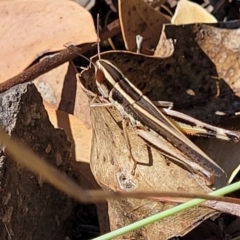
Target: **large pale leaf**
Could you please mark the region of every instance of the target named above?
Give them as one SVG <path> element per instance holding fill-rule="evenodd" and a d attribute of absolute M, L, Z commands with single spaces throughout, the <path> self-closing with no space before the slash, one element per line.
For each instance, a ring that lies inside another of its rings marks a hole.
<path fill-rule="evenodd" d="M 16 0 L 10 1 L 0 1 L 0 9 L 1 13 L 0 18 L 0 43 L 1 49 L 0 56 L 1 60 L 0 67 L 0 83 L 16 75 L 28 66 L 37 58 L 44 53 L 51 51 L 56 51 L 64 48 L 64 45 L 71 43 L 76 44 L 82 44 L 90 42 L 95 42 L 97 38 L 92 18 L 89 12 L 76 3 L 68 0 L 57 1 L 53 0 L 34 0 L 32 1 Z"/>

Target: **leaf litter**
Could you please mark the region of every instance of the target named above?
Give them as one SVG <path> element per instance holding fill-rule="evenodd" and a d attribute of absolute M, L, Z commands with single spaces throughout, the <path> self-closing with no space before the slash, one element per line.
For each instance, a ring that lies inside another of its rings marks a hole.
<path fill-rule="evenodd" d="M 123 52 L 117 51 L 104 54 L 104 58 L 113 60 L 129 79 L 147 95 L 153 100 L 163 100 L 172 101 L 177 109 L 207 122 L 217 124 L 224 119 L 228 119 L 239 111 L 238 86 L 238 33 L 239 23 L 220 23 L 216 25 L 208 25 L 198 24 L 178 26 L 165 25 L 171 19 L 160 12 L 154 12 L 141 1 L 119 1 L 121 27 L 125 45 L 129 52 Z M 145 154 L 143 165 L 139 167 L 139 175 L 135 178 L 130 177 L 128 173 L 131 166 L 126 149 L 120 153 L 118 146 L 125 144 L 120 130 L 111 122 L 112 118 L 103 110 L 92 110 L 93 131 L 97 135 L 93 139 L 91 160 L 89 160 L 92 130 L 85 126 L 83 122 L 90 124 L 87 101 L 78 82 L 69 85 L 74 97 L 68 102 L 62 99 L 62 91 L 65 79 L 61 79 L 56 75 L 51 75 L 42 80 L 37 80 L 44 86 L 50 86 L 54 101 L 55 109 L 46 105 L 50 118 L 57 127 L 56 116 L 61 115 L 61 119 L 68 117 L 70 121 L 62 125 L 66 130 L 70 128 L 73 135 L 69 137 L 75 145 L 79 161 L 91 161 L 91 166 L 94 176 L 103 188 L 125 191 L 130 187 L 135 189 L 178 190 L 189 192 L 205 192 L 208 187 L 199 185 L 184 169 L 166 160 L 154 149 L 150 148 L 141 140 L 137 137 L 133 130 L 129 129 L 133 144 L 136 144 L 136 153 L 142 158 L 141 151 L 144 150 Z M 44 53 L 63 49 L 64 44 L 73 43 L 77 45 L 90 42 L 96 42 L 96 35 L 90 15 L 69 1 L 62 1 L 65 5 L 59 6 L 60 15 L 51 15 L 56 22 L 40 15 L 37 18 L 47 20 L 39 27 L 29 23 L 38 22 L 30 19 L 25 22 L 27 31 L 39 34 L 32 34 L 33 40 L 22 37 L 16 30 L 13 44 L 6 44 L 7 40 L 1 39 L 3 45 L 9 47 L 4 54 L 4 65 L 2 69 L 2 81 L 17 74 L 30 65 L 33 61 Z M 197 207 L 151 226 L 137 233 L 148 239 L 164 239 L 179 235 L 184 235 L 201 222 L 217 213 L 214 209 L 218 211 L 229 212 L 225 205 L 218 207 L 209 204 L 208 207 Z M 114 229 L 146 216 L 178 204 L 164 200 L 158 202 L 146 200 L 136 201 L 130 199 L 126 201 L 109 201 L 109 213 L 111 229 Z M 218 142 L 207 153 L 227 168 L 230 173 L 239 163 L 237 158 L 238 144 L 226 143 Z M 10 3 L 3 2 L 12 17 L 18 10 L 22 15 L 33 12 L 34 6 L 42 6 L 42 10 L 38 13 L 44 15 L 56 8 L 57 1 L 45 2 L 44 8 L 40 2 L 35 1 L 27 7 L 26 13 L 20 10 L 25 7 L 24 2 L 18 1 L 19 6 L 14 9 Z M 157 48 L 164 53 L 155 52 L 153 58 L 131 53 L 136 50 L 135 37 L 136 33 L 144 35 L 142 48 L 143 52 L 153 55 L 153 49 Z M 48 41 L 40 39 L 47 33 L 41 32 L 54 28 L 53 37 Z M 203 149 L 210 148 L 209 140 L 198 140 Z M 77 18 L 68 23 L 64 11 Z M 217 154 L 225 145 L 229 145 L 229 149 L 222 154 Z M 58 22 L 60 16 L 64 16 L 66 27 Z M 78 12 L 70 13 L 66 10 L 69 5 Z M 60 104 L 63 110 L 74 115 L 56 111 Z M 143 31 L 143 25 L 149 26 L 150 32 Z M 126 28 L 129 21 L 136 25 L 131 28 Z M 76 71 L 71 69 L 72 74 L 70 82 L 74 83 L 73 77 Z M 77 150 L 82 144 L 88 144 L 83 150 Z M 129 20 L 127 14 L 129 10 L 134 20 Z M 9 24 L 6 16 L 3 15 L 3 23 Z M 102 127 L 103 119 L 106 124 L 106 129 Z M 189 96 L 189 88 L 195 94 Z M 9 73 L 5 66 L 11 66 Z M 57 30 L 56 26 L 62 26 L 61 30 Z M 62 39 L 62 30 L 66 36 Z M 92 78 L 90 73 L 86 81 Z M 216 115 L 220 111 L 224 116 Z M 180 219 L 186 219 L 183 225 Z M 108 152 L 110 145 L 113 152 Z M 83 23 L 75 26 L 76 22 Z M 102 163 L 101 159 L 108 159 Z M 137 9 L 137 14 L 132 10 Z M 8 34 L 14 34 L 9 30 Z M 67 66 L 63 72 L 69 69 Z M 234 214 L 239 210 L 237 205 L 237 209 Z M 109 111 L 114 114 L 114 110 Z M 13 54 L 15 63 L 12 59 Z M 227 183 L 218 183 L 222 185 Z M 9 56 L 9 60 L 5 56 Z"/>

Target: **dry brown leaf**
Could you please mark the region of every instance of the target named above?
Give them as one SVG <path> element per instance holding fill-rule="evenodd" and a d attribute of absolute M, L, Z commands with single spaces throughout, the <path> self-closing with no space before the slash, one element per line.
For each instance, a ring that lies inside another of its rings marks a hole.
<path fill-rule="evenodd" d="M 162 25 L 165 23 L 169 23 L 170 21 L 166 16 L 156 11 L 146 3 L 142 0 L 129 0 L 127 1 L 123 0 L 119 0 L 119 15 L 122 33 L 126 49 L 130 51 L 136 52 L 137 49 L 136 44 L 136 35 L 141 35 L 143 38 L 143 40 L 141 52 L 148 54 L 153 54 L 152 49 L 156 49 L 155 48 L 159 40 L 160 35 L 162 30 Z"/>
<path fill-rule="evenodd" d="M 133 166 L 133 162 L 129 157 L 129 152 L 121 129 L 119 126 L 121 119 L 114 110 L 110 110 L 110 113 L 105 110 L 97 109 L 92 110 L 94 135 L 91 159 L 91 167 L 94 177 L 102 187 L 111 191 L 127 192 L 132 191 L 165 191 L 206 192 L 192 177 L 189 173 L 182 168 L 176 165 L 174 162 L 163 157 L 156 149 L 148 147 L 144 141 L 137 136 L 134 129 L 128 127 L 128 134 L 131 143 L 133 155 L 137 160 L 141 162 L 137 167 L 135 176 L 132 176 L 131 171 Z M 124 199 L 126 200 L 114 200 L 108 202 L 108 208 L 111 230 L 117 229 L 121 226 L 125 226 L 133 222 L 162 211 L 177 205 L 177 203 L 171 203 L 146 199 L 142 200 Z M 192 209 L 155 223 L 148 226 L 140 230 L 142 236 L 148 239 L 166 239 L 174 236 L 183 234 L 191 230 L 195 224 L 199 224 L 203 220 L 215 214 L 213 210 L 201 207 Z M 138 239 L 139 231 L 125 235 L 125 237 Z M 185 219 L 183 225 L 181 219 Z M 170 224 L 173 227 L 169 228 Z"/>
<path fill-rule="evenodd" d="M 211 14 L 201 6 L 199 4 L 186 0 L 180 0 L 177 5 L 174 15 L 171 20 L 171 23 L 177 25 L 183 24 L 198 23 L 216 23 L 217 21 L 217 19 Z"/>
<path fill-rule="evenodd" d="M 72 155 L 75 161 L 89 164 L 91 144 L 92 131 L 90 128 L 90 112 L 88 100 L 86 96 L 83 92 L 79 84 L 76 80 L 76 70 L 72 62 L 68 62 L 63 64 L 47 73 L 42 75 L 33 81 L 38 89 L 45 101 L 44 100 L 45 107 L 48 112 L 50 120 L 54 126 L 63 128 L 72 144 Z M 66 113 L 71 113 L 75 114 L 74 116 Z M 83 168 L 80 173 L 84 174 Z M 56 110 L 61 109 L 62 111 Z"/>
<path fill-rule="evenodd" d="M 240 34 L 239 30 L 240 28 L 240 21 L 236 22 L 231 22 L 223 23 L 222 28 L 207 25 L 203 25 L 195 26 L 194 30 L 196 33 L 196 40 L 206 55 L 212 60 L 215 65 L 218 76 L 217 77 L 226 81 L 231 87 L 234 92 L 239 96 L 240 82 L 239 59 L 240 44 L 239 40 Z"/>
<path fill-rule="evenodd" d="M 35 0 L 31 1 L 11 0 L 13 1 L 0 1 L 0 9 L 1 13 L 0 17 L 1 47 L 0 57 L 2 60 L 0 64 L 1 73 L 0 74 L 0 83 L 18 74 L 27 67 L 37 58 L 44 53 L 63 49 L 66 44 L 72 43 L 78 45 L 91 42 L 96 42 L 97 38 L 92 18 L 89 12 L 76 3 L 72 1 Z"/>
<path fill-rule="evenodd" d="M 162 58 L 170 57 L 173 54 L 174 50 L 174 44 L 172 39 L 167 39 L 164 31 L 165 27 L 165 25 L 163 25 L 162 32 L 158 43 L 156 48 L 154 52 L 154 56 Z"/>
<path fill-rule="evenodd" d="M 240 95 L 239 88 L 240 84 L 239 57 L 239 51 L 240 47 L 238 39 L 239 39 L 239 31 L 240 23 L 224 23 L 222 29 L 213 26 L 205 25 L 200 25 L 193 27 L 193 31 L 196 33 L 195 38 L 197 43 L 208 57 L 210 58 L 214 65 L 216 70 L 215 75 L 216 79 L 219 80 L 219 92 L 218 94 L 222 96 L 219 103 L 223 105 L 225 109 L 216 109 L 211 111 L 219 112 L 223 114 L 234 114 L 239 111 L 239 103 L 238 103 Z M 239 156 L 239 143 L 235 144 L 227 142 L 219 141 L 215 139 L 211 139 L 208 144 L 204 143 L 199 139 L 198 141 L 202 148 L 206 150 L 212 158 L 217 160 L 221 166 L 225 169 L 228 174 L 228 178 L 230 178 L 231 174 L 240 163 Z M 234 125 L 231 122 L 228 126 L 233 129 Z M 198 110 L 199 115 L 203 113 L 200 107 Z M 226 102 L 227 97 L 231 99 L 229 102 Z M 217 100 L 218 96 L 211 101 Z M 239 124 L 236 129 L 240 129 Z M 227 84 L 228 88 L 223 86 Z M 185 28 L 191 28 L 190 26 Z M 172 29 L 173 34 L 174 29 Z"/>
<path fill-rule="evenodd" d="M 89 163 L 90 157 L 91 143 L 92 131 L 90 128 L 91 124 L 90 119 L 90 110 L 88 100 L 86 96 L 82 91 L 79 80 L 75 78 L 77 72 L 74 65 L 71 61 L 61 65 L 45 74 L 42 75 L 33 81 L 34 83 L 45 100 L 45 106 L 52 124 L 56 127 L 60 127 L 64 129 L 71 143 L 72 149 L 72 157 L 74 169 L 79 173 L 77 175 L 81 183 L 86 189 L 97 188 L 97 185 L 91 173 Z M 51 109 L 48 108 L 51 103 Z M 57 109 L 62 110 L 62 111 L 55 110 Z"/>

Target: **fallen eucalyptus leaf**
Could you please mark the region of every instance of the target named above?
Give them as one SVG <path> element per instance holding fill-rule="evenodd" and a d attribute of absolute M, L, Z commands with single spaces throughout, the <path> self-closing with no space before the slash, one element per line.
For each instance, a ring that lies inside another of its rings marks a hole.
<path fill-rule="evenodd" d="M 73 1 L 63 0 L 65 1 L 45 0 L 44 1 L 38 0 L 29 1 L 19 0 L 14 0 L 10 1 L 0 1 L 1 17 L 0 15 L 1 37 L 0 41 L 2 48 L 0 58 L 5 60 L 0 63 L 1 74 L 0 72 L 0 83 L 18 74 L 32 63 L 36 59 L 43 54 L 64 49 L 64 45 L 71 44 L 69 43 L 78 45 L 91 42 L 96 42 L 97 38 L 92 18 L 89 12 Z"/>
<path fill-rule="evenodd" d="M 141 51 L 143 53 L 149 54 L 153 54 L 153 50 L 156 46 L 160 36 L 162 29 L 162 25 L 165 23 L 169 23 L 170 19 L 166 17 L 166 16 L 155 10 L 142 0 L 129 0 L 127 1 L 123 0 L 119 0 L 119 15 L 122 33 L 126 49 L 130 51 L 136 52 L 137 49 L 136 44 L 136 35 L 140 35 L 143 37 L 143 41 Z"/>
<path fill-rule="evenodd" d="M 131 175 L 133 165 L 133 161 L 129 157 L 129 152 L 122 131 L 119 127 L 121 123 L 121 118 L 115 110 L 110 110 L 102 109 L 92 109 L 93 135 L 93 140 L 91 160 L 91 168 L 95 178 L 102 188 L 111 191 L 125 192 L 140 191 L 167 191 L 206 192 L 188 172 L 163 156 L 155 149 L 147 146 L 145 142 L 137 136 L 135 130 L 131 128 L 127 129 L 134 157 L 141 162 L 137 167 L 135 176 Z M 166 239 L 178 235 L 184 235 L 203 220 L 217 213 L 209 208 L 204 208 L 200 207 L 191 209 L 145 227 L 138 231 L 125 235 L 125 237 L 133 237 L 138 238 L 139 234 L 143 237 L 154 239 L 158 236 L 158 239 Z M 126 199 L 122 200 L 108 200 L 108 209 L 111 230 L 117 229 L 122 226 L 125 226 L 133 222 L 154 214 L 177 205 L 176 203 L 172 203 L 149 200 L 150 199 L 141 200 Z M 186 219 L 183 225 L 181 219 Z M 171 228 L 167 227 L 171 224 Z"/>
<path fill-rule="evenodd" d="M 216 23 L 217 21 L 217 19 L 201 6 L 199 4 L 186 0 L 182 0 L 178 1 L 177 7 L 175 11 L 174 15 L 171 20 L 171 23 L 177 25 L 183 24 L 198 23 Z"/>

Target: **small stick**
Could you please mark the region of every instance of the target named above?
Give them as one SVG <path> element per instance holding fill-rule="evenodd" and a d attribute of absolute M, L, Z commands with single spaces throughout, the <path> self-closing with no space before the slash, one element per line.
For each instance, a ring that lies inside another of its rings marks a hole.
<path fill-rule="evenodd" d="M 97 14 L 97 35 L 98 39 L 97 44 L 97 49 L 98 59 L 101 59 L 100 52 L 100 42 L 99 27 L 100 26 L 99 23 L 100 25 L 99 14 Z"/>

